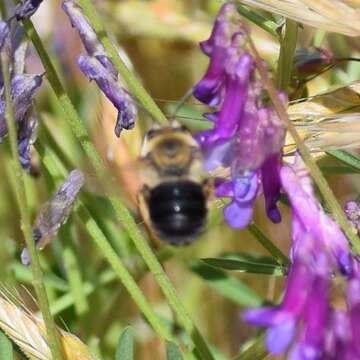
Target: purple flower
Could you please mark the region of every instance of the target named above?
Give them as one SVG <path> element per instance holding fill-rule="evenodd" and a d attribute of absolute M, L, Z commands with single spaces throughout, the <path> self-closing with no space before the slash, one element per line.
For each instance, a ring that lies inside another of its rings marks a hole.
<path fill-rule="evenodd" d="M 65 0 L 63 3 L 63 8 L 70 20 L 73 27 L 75 27 L 79 33 L 80 37 L 88 55 L 81 55 L 77 61 L 81 70 L 90 80 L 94 80 L 105 95 L 114 105 L 118 111 L 117 121 L 115 127 L 115 133 L 118 138 L 123 129 L 132 129 L 135 125 L 135 120 L 137 113 L 137 109 L 133 100 L 129 94 L 121 85 L 118 81 L 118 73 L 109 57 L 108 57 L 102 44 L 98 38 L 96 33 L 84 15 L 81 7 L 71 0 Z"/>
<path fill-rule="evenodd" d="M 15 13 L 15 17 L 17 21 L 23 20 L 24 19 L 29 18 L 36 12 L 43 0 L 23 0 L 16 8 Z"/>
<path fill-rule="evenodd" d="M 73 170 L 54 196 L 47 201 L 40 209 L 36 218 L 33 228 L 33 237 L 37 248 L 41 250 L 56 236 L 60 228 L 67 220 L 73 208 L 76 199 L 79 192 L 85 183 L 85 179 L 83 173 L 79 170 Z M 24 248 L 21 255 L 22 264 L 26 265 L 30 265 L 30 258 L 27 248 Z"/>
<path fill-rule="evenodd" d="M 213 128 L 194 135 L 203 150 L 205 168 L 210 171 L 220 167 L 231 169 L 232 179 L 226 186 L 230 190 L 224 193 L 223 188 L 216 192 L 217 196 L 228 196 L 234 198 L 225 209 L 224 213 L 226 221 L 232 226 L 238 228 L 245 228 L 252 221 L 252 210 L 257 194 L 261 193 L 261 184 L 264 195 L 267 214 L 274 223 L 281 222 L 281 216 L 276 204 L 280 196 L 280 181 L 279 172 L 281 164 L 281 150 L 284 144 L 285 136 L 285 128 L 272 106 L 262 104 L 263 90 L 260 81 L 256 79 L 254 58 L 245 49 L 247 32 L 242 24 L 234 4 L 226 3 L 220 10 L 211 35 L 207 41 L 201 43 L 201 47 L 205 54 L 210 57 L 209 67 L 205 75 L 194 88 L 193 93 L 197 99 L 211 106 L 219 105 L 215 112 L 204 114 L 214 122 Z M 252 184 L 244 188 L 243 183 Z M 285 96 L 281 95 L 282 99 L 286 102 Z"/>
<path fill-rule="evenodd" d="M 291 257 L 292 261 L 286 286 L 284 297 L 280 305 L 248 310 L 243 316 L 249 323 L 267 328 L 267 347 L 270 352 L 276 354 L 287 352 L 289 360 L 329 360 L 356 359 L 360 358 L 360 264 L 357 258 L 351 255 L 350 248 L 346 239 L 336 222 L 327 216 L 315 196 L 311 180 L 300 158 L 296 158 L 295 164 L 291 167 L 285 166 L 281 168 L 280 175 L 282 185 L 292 206 L 292 240 Z M 342 279 L 346 286 L 347 298 L 347 310 L 343 311 L 335 307 L 330 301 L 330 294 L 333 286 L 334 274 L 343 275 Z"/>

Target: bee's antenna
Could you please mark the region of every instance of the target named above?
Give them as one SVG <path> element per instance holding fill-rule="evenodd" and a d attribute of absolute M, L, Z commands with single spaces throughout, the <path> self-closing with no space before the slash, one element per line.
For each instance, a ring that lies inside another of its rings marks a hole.
<path fill-rule="evenodd" d="M 171 118 L 175 118 L 177 114 L 181 108 L 190 97 L 192 96 L 193 92 L 193 88 L 192 88 L 188 90 L 179 101 L 172 115 L 171 114 Z"/>

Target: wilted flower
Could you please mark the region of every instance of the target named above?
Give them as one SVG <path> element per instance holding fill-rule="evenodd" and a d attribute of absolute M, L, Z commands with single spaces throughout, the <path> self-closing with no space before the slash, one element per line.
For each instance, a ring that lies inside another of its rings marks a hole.
<path fill-rule="evenodd" d="M 17 126 L 18 147 L 20 160 L 24 169 L 30 170 L 30 147 L 34 142 L 36 138 L 35 126 L 36 120 L 31 117 L 31 109 L 32 101 L 37 91 L 42 83 L 42 75 L 36 75 L 24 74 L 24 68 L 26 52 L 26 45 L 21 41 L 22 31 L 17 31 L 12 39 L 8 25 L 4 22 L 0 22 L 0 49 L 1 55 L 5 54 L 8 60 L 10 66 L 9 70 L 11 78 L 11 94 L 14 119 Z M 5 97 L 2 78 L 1 77 L 0 90 L 0 144 L 3 140 L 8 132 L 5 116 Z"/>
<path fill-rule="evenodd" d="M 40 209 L 36 218 L 33 228 L 33 238 L 38 249 L 43 249 L 57 234 L 60 228 L 67 220 L 72 210 L 78 194 L 85 182 L 84 174 L 79 170 L 73 170 L 54 196 L 47 201 Z M 21 255 L 21 260 L 24 265 L 30 265 L 30 258 L 27 248 L 24 248 Z"/>
<path fill-rule="evenodd" d="M 292 207 L 292 232 L 291 265 L 284 297 L 280 305 L 249 310 L 245 312 L 245 319 L 252 324 L 268 328 L 266 341 L 268 350 L 275 354 L 288 351 L 288 359 L 310 360 L 331 359 L 337 360 L 344 359 L 356 359 L 360 357 L 358 322 L 360 318 L 360 275 L 358 259 L 352 256 L 348 241 L 335 221 L 326 214 L 315 197 L 311 180 L 299 157 L 293 167 L 284 166 L 280 171 L 282 185 L 288 196 Z M 347 289 L 347 311 L 335 308 L 330 299 L 330 294 L 334 281 L 334 274 L 342 275 Z"/>
<path fill-rule="evenodd" d="M 333 54 L 329 50 L 321 48 L 316 47 L 314 48 L 301 48 L 296 50 L 294 57 L 294 73 L 298 79 L 305 79 L 316 74 L 320 73 L 330 65 L 335 63 L 335 58 Z"/>
<path fill-rule="evenodd" d="M 24 19 L 29 18 L 36 12 L 43 0 L 24 0 L 22 1 L 17 6 L 15 12 L 15 19 L 19 21 Z"/>
<path fill-rule="evenodd" d="M 225 209 L 224 213 L 226 221 L 235 228 L 242 228 L 247 226 L 252 218 L 253 204 L 262 184 L 268 217 L 276 223 L 282 220 L 276 205 L 280 195 L 280 186 L 279 171 L 281 163 L 281 150 L 284 144 L 285 134 L 285 129 L 272 106 L 263 104 L 263 89 L 260 81 L 255 78 L 255 62 L 252 56 L 245 50 L 247 31 L 242 24 L 234 4 L 226 3 L 220 10 L 211 35 L 209 39 L 201 43 L 201 47 L 204 53 L 210 57 L 209 67 L 205 75 L 193 89 L 193 94 L 197 99 L 210 106 L 220 105 L 218 110 L 205 116 L 214 122 L 214 128 L 196 134 L 196 138 L 205 155 L 205 168 L 210 171 L 219 167 L 230 168 L 232 180 L 228 182 L 220 182 L 216 195 L 231 197 L 232 201 Z M 285 96 L 281 94 L 282 101 L 286 102 Z"/>
<path fill-rule="evenodd" d="M 84 15 L 81 7 L 73 0 L 65 0 L 63 3 L 63 9 L 69 17 L 72 25 L 77 29 L 88 55 L 81 55 L 78 60 L 79 67 L 86 77 L 91 80 L 95 80 L 97 84 L 107 98 L 111 101 L 118 111 L 117 121 L 115 127 L 115 133 L 118 138 L 122 129 L 132 129 L 135 124 L 135 120 L 137 113 L 137 109 L 135 104 L 128 92 L 123 88 L 119 82 L 119 78 L 118 73 L 111 60 L 107 55 L 103 46 L 98 38 L 96 33 L 89 23 L 87 19 Z"/>

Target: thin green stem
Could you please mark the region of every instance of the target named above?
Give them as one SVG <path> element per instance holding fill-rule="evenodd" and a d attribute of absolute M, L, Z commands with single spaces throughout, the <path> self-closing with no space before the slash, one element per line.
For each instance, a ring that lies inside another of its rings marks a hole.
<path fill-rule="evenodd" d="M 103 25 L 103 23 L 99 18 L 91 0 L 78 0 L 79 3 L 92 26 L 96 32 L 106 51 L 109 54 L 112 61 L 122 78 L 127 84 L 132 95 L 135 96 L 144 107 L 154 118 L 157 121 L 161 124 L 166 124 L 168 120 L 145 89 L 132 73 L 129 70 L 124 63 L 119 55 L 119 53 L 114 45 L 110 40 Z"/>
<path fill-rule="evenodd" d="M 250 46 L 255 57 L 258 70 L 266 88 L 274 105 L 274 107 L 279 117 L 285 124 L 290 134 L 295 142 L 303 160 L 320 191 L 328 207 L 353 246 L 356 253 L 360 253 L 360 238 L 354 234 L 350 228 L 348 222 L 342 209 L 322 173 L 315 161 L 313 160 L 310 152 L 304 143 L 293 124 L 289 118 L 285 107 L 278 95 L 274 85 L 268 74 L 268 72 L 252 40 L 249 38 Z"/>
<path fill-rule="evenodd" d="M 298 26 L 296 22 L 287 18 L 285 28 L 285 33 L 281 41 L 280 51 L 276 76 L 276 84 L 277 88 L 286 92 L 290 83 L 292 74 L 293 63 L 293 59 L 296 47 L 297 40 Z"/>
<path fill-rule="evenodd" d="M 81 144 L 85 152 L 89 158 L 96 172 L 99 179 L 103 184 L 108 197 L 118 217 L 121 222 L 161 288 L 165 296 L 177 315 L 179 320 L 185 329 L 191 336 L 194 344 L 204 360 L 213 359 L 211 352 L 205 340 L 193 322 L 179 298 L 174 288 L 159 262 L 138 227 L 134 219 L 120 198 L 113 195 L 113 191 L 108 189 L 116 188 L 116 184 L 111 184 L 111 178 L 103 162 L 94 145 L 89 138 L 87 130 L 76 111 L 73 104 L 67 95 L 62 85 L 55 69 L 45 49 L 41 40 L 32 24 L 28 19 L 23 22 L 28 36 L 32 41 L 37 51 L 46 70 L 48 80 L 55 93 L 60 105 L 63 109 L 74 134 Z"/>
<path fill-rule="evenodd" d="M 274 245 L 272 241 L 267 237 L 259 226 L 254 223 L 253 223 L 248 226 L 248 230 L 253 234 L 265 249 L 275 258 L 278 263 L 284 266 L 288 266 L 290 262 L 289 260 L 278 247 Z"/>
<path fill-rule="evenodd" d="M 32 230 L 23 175 L 18 153 L 16 129 L 11 98 L 11 88 L 8 59 L 4 53 L 1 57 L 1 65 L 3 77 L 5 93 L 5 102 L 6 106 L 5 113 L 5 117 L 9 135 L 12 155 L 15 191 L 21 216 L 22 229 L 28 250 L 30 255 L 33 278 L 33 284 L 45 324 L 47 337 L 53 358 L 53 359 L 58 360 L 64 359 L 55 323 L 50 312 L 49 303 L 44 283 L 43 276 L 36 248 L 32 235 Z"/>

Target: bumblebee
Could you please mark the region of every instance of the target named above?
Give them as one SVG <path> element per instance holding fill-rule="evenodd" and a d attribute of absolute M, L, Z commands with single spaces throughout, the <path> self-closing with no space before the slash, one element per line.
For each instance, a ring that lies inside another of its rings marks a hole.
<path fill-rule="evenodd" d="M 211 195 L 211 181 L 204 176 L 201 150 L 189 131 L 185 127 L 181 126 L 176 122 L 172 122 L 168 127 L 153 128 L 146 134 L 141 152 L 140 167 L 140 176 L 142 184 L 138 197 L 140 212 L 149 231 L 154 238 L 176 246 L 189 244 L 202 233 L 206 226 L 208 214 L 208 202 Z"/>

